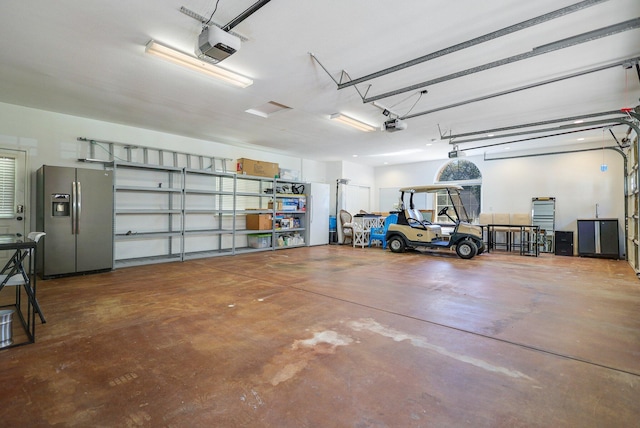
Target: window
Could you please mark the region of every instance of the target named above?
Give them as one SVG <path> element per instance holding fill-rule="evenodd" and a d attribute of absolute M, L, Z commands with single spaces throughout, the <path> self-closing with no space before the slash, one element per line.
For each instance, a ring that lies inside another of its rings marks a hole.
<path fill-rule="evenodd" d="M 449 162 L 441 169 L 437 179 L 438 183 L 454 182 L 462 186 L 461 199 L 469 218 L 467 219 L 461 218 L 461 220 L 472 221 L 478 218 L 481 205 L 481 188 L 482 176 L 479 170 L 475 164 L 469 161 L 457 159 Z M 451 206 L 445 191 L 437 195 L 435 203 L 436 213 L 440 211 L 445 206 Z M 445 216 L 437 218 L 436 222 L 442 222 L 446 223 L 451 221 Z M 453 210 L 449 210 L 450 215 L 454 218 Z"/>
<path fill-rule="evenodd" d="M 10 218 L 14 216 L 15 194 L 15 187 L 16 159 L 8 157 L 0 157 L 0 218 Z"/>

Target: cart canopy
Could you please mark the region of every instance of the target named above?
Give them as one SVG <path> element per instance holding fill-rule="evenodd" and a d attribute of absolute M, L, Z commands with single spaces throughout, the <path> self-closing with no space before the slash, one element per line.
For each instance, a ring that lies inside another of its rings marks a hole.
<path fill-rule="evenodd" d="M 405 193 L 431 193 L 436 192 L 442 190 L 450 189 L 463 190 L 462 186 L 455 184 L 433 184 L 431 185 L 424 185 L 408 187 L 400 188 L 399 191 Z"/>

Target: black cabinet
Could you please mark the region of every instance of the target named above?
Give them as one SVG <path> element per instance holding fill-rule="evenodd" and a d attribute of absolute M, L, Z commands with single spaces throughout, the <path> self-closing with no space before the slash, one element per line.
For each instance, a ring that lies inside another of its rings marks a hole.
<path fill-rule="evenodd" d="M 619 259 L 619 246 L 618 223 L 618 219 L 584 219 L 577 221 L 578 227 L 578 255 L 582 256 L 612 258 Z"/>
<path fill-rule="evenodd" d="M 574 255 L 574 240 L 572 231 L 555 231 L 555 255 L 572 256 Z"/>

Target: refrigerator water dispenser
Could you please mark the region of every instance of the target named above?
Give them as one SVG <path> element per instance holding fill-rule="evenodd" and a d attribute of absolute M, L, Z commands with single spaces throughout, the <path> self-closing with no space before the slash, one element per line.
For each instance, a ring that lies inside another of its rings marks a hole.
<path fill-rule="evenodd" d="M 52 216 L 61 217 L 70 217 L 70 194 L 51 194 Z"/>

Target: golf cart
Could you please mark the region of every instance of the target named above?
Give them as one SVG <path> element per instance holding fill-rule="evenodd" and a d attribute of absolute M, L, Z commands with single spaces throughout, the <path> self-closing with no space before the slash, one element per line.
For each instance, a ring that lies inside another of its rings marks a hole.
<path fill-rule="evenodd" d="M 452 184 L 440 184 L 400 188 L 400 209 L 397 224 L 390 224 L 386 236 L 388 245 L 392 252 L 399 253 L 418 247 L 431 248 L 454 248 L 459 258 L 470 259 L 484 251 L 484 245 L 482 237 L 482 230 L 480 226 L 470 224 L 468 216 L 460 195 L 461 186 Z M 435 224 L 424 219 L 421 212 L 415 208 L 413 198 L 415 193 L 436 193 L 445 191 L 450 205 L 442 208 L 437 215 L 448 217 L 454 225 L 452 232 L 448 235 L 443 233 L 441 225 Z M 448 212 L 451 207 L 454 213 Z"/>

